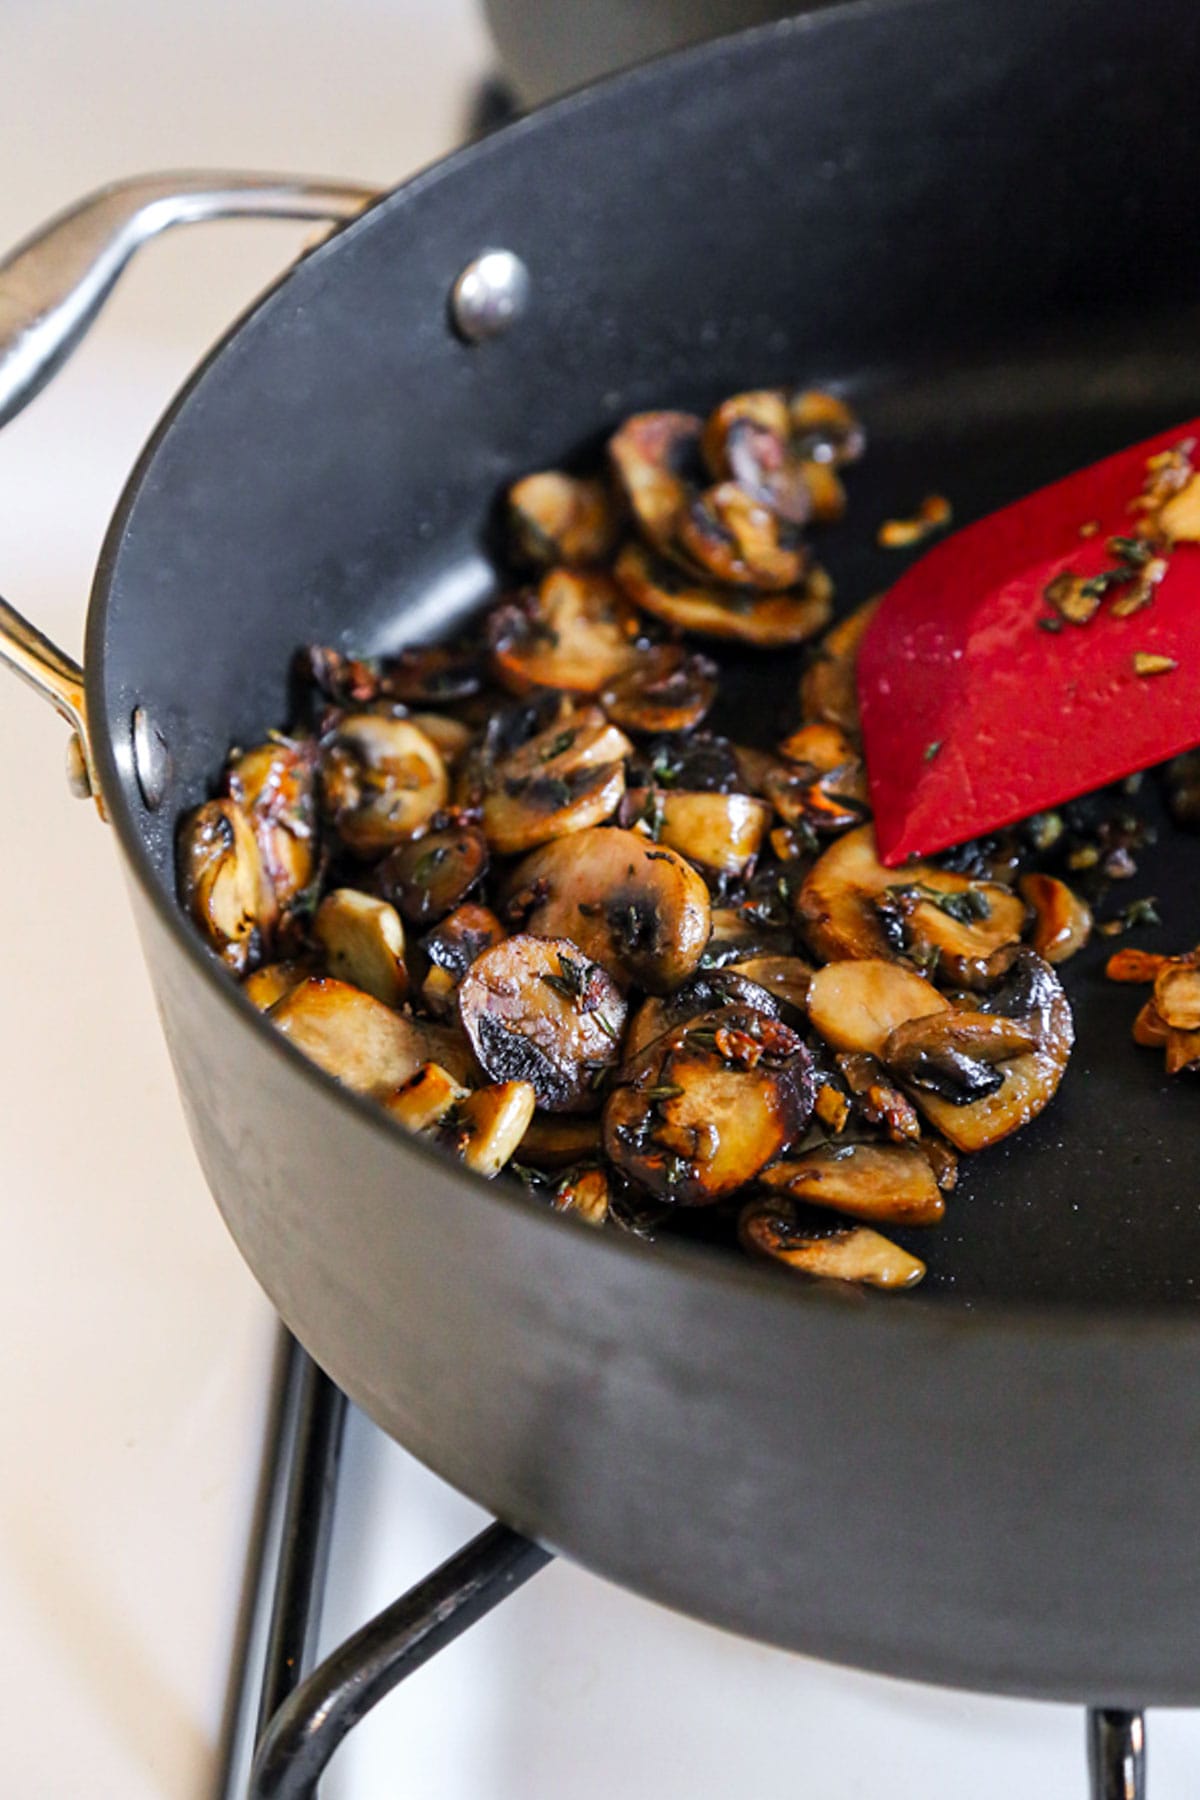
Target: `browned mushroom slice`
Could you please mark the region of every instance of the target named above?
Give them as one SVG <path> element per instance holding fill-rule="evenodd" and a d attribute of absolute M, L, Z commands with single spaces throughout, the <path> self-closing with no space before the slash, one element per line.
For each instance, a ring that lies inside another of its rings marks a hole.
<path fill-rule="evenodd" d="M 812 1061 L 801 1039 L 781 1023 L 743 1007 L 729 1007 L 706 1014 L 663 1035 L 618 1072 L 604 1109 L 604 1146 L 609 1159 L 635 1183 L 674 1205 L 706 1205 L 744 1186 L 798 1137 L 811 1114 L 814 1099 Z"/>
<path fill-rule="evenodd" d="M 1167 1028 L 1174 1031 L 1191 1032 L 1200 1029 L 1200 969 L 1187 962 L 1172 962 L 1158 972 L 1154 982 L 1154 1003 L 1157 1013 Z"/>
<path fill-rule="evenodd" d="M 445 763 L 432 741 L 408 720 L 371 713 L 359 713 L 344 717 L 325 755 L 322 770 L 323 800 L 340 838 L 355 855 L 371 858 L 416 835 L 446 803 L 449 787 Z"/>
<path fill-rule="evenodd" d="M 599 1080 L 618 1060 L 625 1021 L 625 1001 L 611 977 L 571 940 L 517 934 L 477 958 L 461 981 L 458 997 L 459 1014 L 482 1068 L 495 1080 L 526 1080 L 532 1084 L 539 1107 L 552 1112 L 585 1110 L 596 1104 Z"/>
<path fill-rule="evenodd" d="M 541 689 L 550 689 L 590 696 L 630 666 L 636 654 L 634 644 L 639 628 L 635 611 L 611 577 L 601 572 L 554 568 L 543 577 L 536 591 L 494 609 L 487 626 L 492 666 L 498 680 L 518 697 Z"/>
<path fill-rule="evenodd" d="M 787 824 L 824 834 L 839 833 L 862 823 L 870 814 L 864 765 L 859 758 L 852 756 L 849 761 L 828 771 L 778 764 L 767 773 L 765 783 L 766 791 L 777 813 Z"/>
<path fill-rule="evenodd" d="M 257 839 L 243 811 L 231 798 L 205 802 L 185 817 L 180 828 L 177 855 L 180 900 L 222 962 L 237 976 L 244 975 L 260 958 L 275 917 L 274 893 L 264 873 Z"/>
<path fill-rule="evenodd" d="M 507 492 L 507 509 L 510 544 L 516 560 L 539 567 L 557 564 L 577 565 L 604 561 L 614 548 L 617 528 L 615 510 L 606 485 L 598 479 L 573 477 L 557 470 L 537 472 L 517 481 Z"/>
<path fill-rule="evenodd" d="M 1169 1077 L 1181 1072 L 1194 1070 L 1200 1067 L 1200 1030 L 1179 1030 L 1168 1027 L 1166 1033 L 1165 1056 L 1165 1070 Z"/>
<path fill-rule="evenodd" d="M 587 708 L 534 737 L 505 759 L 493 773 L 483 807 L 483 825 L 490 845 L 502 854 L 517 854 L 549 841 L 599 824 L 617 809 L 625 789 L 624 757 L 633 749 L 628 739 L 595 708 Z"/>
<path fill-rule="evenodd" d="M 569 1166 L 599 1154 L 601 1139 L 599 1118 L 564 1115 L 546 1115 L 535 1112 L 519 1145 L 519 1161 L 539 1169 L 551 1169 Z"/>
<path fill-rule="evenodd" d="M 260 1011 L 266 1012 L 280 999 L 303 981 L 320 971 L 314 958 L 302 957 L 264 965 L 248 975 L 243 982 L 242 991 Z"/>
<path fill-rule="evenodd" d="M 952 1191 L 956 1187 L 958 1176 L 958 1157 L 956 1151 L 939 1137 L 926 1134 L 921 1139 L 918 1147 L 928 1162 L 938 1186 L 943 1193 Z"/>
<path fill-rule="evenodd" d="M 396 849 L 378 866 L 377 878 L 381 894 L 411 923 L 428 926 L 457 908 L 485 874 L 489 862 L 486 838 L 478 828 L 465 825 L 431 832 Z"/>
<path fill-rule="evenodd" d="M 461 719 L 444 714 L 428 712 L 413 712 L 408 715 L 411 723 L 425 734 L 437 748 L 448 768 L 454 768 L 459 764 L 474 741 L 474 735 L 470 726 Z"/>
<path fill-rule="evenodd" d="M 1144 1047 L 1162 1047 L 1166 1045 L 1168 1037 L 1168 1028 L 1159 1015 L 1152 999 L 1144 1003 L 1135 1018 L 1132 1033 L 1135 1042 Z"/>
<path fill-rule="evenodd" d="M 727 973 L 740 975 L 765 989 L 780 1006 L 782 1015 L 789 1023 L 799 1024 L 806 1018 L 808 993 L 814 971 L 810 965 L 799 957 L 788 955 L 753 956 L 728 967 Z"/>
<path fill-rule="evenodd" d="M 555 1192 L 552 1204 L 557 1212 L 574 1212 L 588 1224 L 595 1227 L 603 1225 L 608 1215 L 610 1195 L 608 1174 L 598 1166 L 575 1171 L 560 1182 Z"/>
<path fill-rule="evenodd" d="M 809 1019 L 820 1034 L 834 1049 L 879 1057 L 891 1033 L 905 1022 L 948 1011 L 948 1002 L 930 983 L 914 971 L 887 959 L 868 958 L 832 962 L 812 974 L 807 999 Z"/>
<path fill-rule="evenodd" d="M 673 546 L 677 525 L 701 472 L 699 451 L 702 421 L 691 413 L 663 411 L 631 415 L 609 441 L 608 453 L 619 484 L 627 498 L 638 526 L 649 542 L 667 553 Z"/>
<path fill-rule="evenodd" d="M 711 914 L 711 934 L 702 959 L 705 969 L 714 969 L 742 963 L 752 958 L 766 956 L 771 957 L 789 954 L 792 949 L 790 932 L 767 923 L 750 907 L 713 907 Z"/>
<path fill-rule="evenodd" d="M 779 1195 L 753 1202 L 743 1210 L 739 1223 L 739 1236 L 747 1250 L 770 1257 L 810 1277 L 858 1283 L 884 1289 L 907 1289 L 917 1284 L 925 1274 L 924 1263 L 869 1227 L 859 1226 L 848 1228 L 809 1222 L 811 1217 Z"/>
<path fill-rule="evenodd" d="M 969 1152 L 985 1148 L 1024 1126 L 1044 1109 L 1057 1090 L 1068 1061 L 1074 1035 L 1071 1009 L 1054 970 L 1032 951 L 1022 947 L 995 993 L 982 997 L 980 1009 L 1001 1016 L 1027 1028 L 1036 1038 L 1037 1047 L 999 1065 L 1004 1080 L 998 1089 L 969 1104 L 960 1105 L 931 1093 L 913 1093 L 919 1108 L 956 1148 Z"/>
<path fill-rule="evenodd" d="M 675 852 L 647 841 L 636 832 L 606 827 L 552 842 L 521 862 L 511 879 L 508 896 L 510 914 L 525 930 L 539 936 L 572 938 L 584 953 L 624 983 L 634 983 L 651 993 L 668 993 L 694 973 L 709 939 L 711 914 L 709 894 L 701 876 Z"/>
<path fill-rule="evenodd" d="M 459 907 L 422 941 L 421 948 L 430 965 L 421 985 L 421 997 L 425 1006 L 438 1017 L 446 1017 L 455 1012 L 458 983 L 473 961 L 487 949 L 503 941 L 508 934 L 499 919 L 486 907 L 468 902 Z"/>
<path fill-rule="evenodd" d="M 800 683 L 800 702 L 806 720 L 827 722 L 856 737 L 859 731 L 856 668 L 859 645 L 882 600 L 881 595 L 861 605 L 832 628 L 816 651 Z"/>
<path fill-rule="evenodd" d="M 1035 920 L 1031 941 L 1036 952 L 1054 965 L 1066 960 L 1087 944 L 1092 928 L 1092 912 L 1086 902 L 1061 880 L 1041 873 L 1032 873 L 1022 877 L 1018 884 L 1019 894 L 1034 910 Z"/>
<path fill-rule="evenodd" d="M 826 390 L 811 389 L 798 391 L 790 397 L 788 409 L 790 426 L 797 439 L 796 452 L 807 460 L 823 466 L 840 467 L 861 459 L 867 442 L 862 424 L 847 403 Z"/>
<path fill-rule="evenodd" d="M 459 1103 L 444 1127 L 443 1136 L 467 1167 L 488 1179 L 496 1176 L 515 1153 L 533 1116 L 536 1102 L 533 1086 L 525 1080 L 509 1080 L 478 1089 Z"/>
<path fill-rule="evenodd" d="M 999 1066 L 1038 1048 L 1037 1032 L 1024 1023 L 988 1014 L 953 1009 L 901 1023 L 890 1033 L 880 1053 L 888 1068 L 919 1096 L 931 1093 L 959 1107 L 998 1090 L 1005 1079 Z"/>
<path fill-rule="evenodd" d="M 411 1133 L 420 1134 L 432 1131 L 466 1098 L 469 1090 L 460 1084 L 439 1064 L 427 1062 L 393 1093 L 382 1100 L 385 1110 Z"/>
<path fill-rule="evenodd" d="M 921 1137 L 920 1120 L 911 1102 L 893 1083 L 886 1070 L 874 1056 L 864 1053 L 841 1053 L 836 1059 L 840 1071 L 854 1098 L 853 1111 L 870 1125 L 883 1127 L 893 1143 L 917 1142 Z"/>
<path fill-rule="evenodd" d="M 778 1016 L 778 1008 L 773 996 L 762 986 L 741 974 L 728 968 L 701 971 L 668 996 L 647 996 L 630 1021 L 625 1038 L 624 1055 L 628 1062 L 664 1033 L 677 1029 L 688 1021 L 726 1006 L 739 1005 L 768 1017 Z"/>
<path fill-rule="evenodd" d="M 378 691 L 382 694 L 410 706 L 430 706 L 447 705 L 468 699 L 480 692 L 484 677 L 481 654 L 474 650 L 439 645 L 415 646 L 381 661 Z"/>
<path fill-rule="evenodd" d="M 658 794 L 659 841 L 680 852 L 705 870 L 733 875 L 742 874 L 759 852 L 772 811 L 764 801 L 744 794 L 691 793 L 669 790 Z"/>
<path fill-rule="evenodd" d="M 1108 979 L 1114 982 L 1148 984 L 1154 981 L 1161 970 L 1174 959 L 1134 948 L 1123 948 L 1112 955 L 1106 963 L 1105 972 Z"/>
<path fill-rule="evenodd" d="M 316 869 L 315 745 L 309 740 L 278 739 L 232 755 L 225 774 L 226 792 L 242 809 L 256 836 L 264 873 L 279 907 L 285 909 L 312 880 Z"/>
<path fill-rule="evenodd" d="M 401 1004 L 408 988 L 403 925 L 396 910 L 385 901 L 348 887 L 330 891 L 321 902 L 313 919 L 313 935 L 324 952 L 330 974 L 353 985 L 393 1008 Z"/>
<path fill-rule="evenodd" d="M 811 558 L 797 528 L 737 483 L 726 480 L 694 497 L 680 517 L 677 529 L 678 544 L 688 562 L 721 584 L 771 591 L 790 589 L 802 581 Z"/>
<path fill-rule="evenodd" d="M 690 731 L 700 724 L 717 694 L 717 666 L 703 654 L 687 652 L 679 645 L 654 645 L 640 649 L 627 669 L 610 680 L 597 696 L 610 721 L 627 731 L 648 734 L 668 734 Z"/>
<path fill-rule="evenodd" d="M 932 1225 L 944 1216 L 945 1202 L 929 1164 L 918 1148 L 897 1144 L 852 1143 L 820 1146 L 768 1168 L 760 1178 L 765 1185 L 786 1192 L 792 1199 L 832 1209 L 859 1218 L 904 1226 Z"/>
<path fill-rule="evenodd" d="M 887 869 L 877 858 L 873 826 L 864 825 L 833 842 L 812 868 L 799 895 L 799 919 L 815 952 L 828 960 L 893 954 L 905 950 L 938 953 L 963 959 L 977 959 L 1018 938 L 1025 920 L 1024 903 L 1000 884 L 977 882 L 922 862 L 901 870 Z"/>
<path fill-rule="evenodd" d="M 831 395 L 812 390 L 789 398 L 780 390 L 758 390 L 734 396 L 718 407 L 704 428 L 703 447 L 706 463 L 717 481 L 729 476 L 783 519 L 797 525 L 840 517 L 846 503 L 835 469 L 862 454 L 862 430 L 846 405 Z"/>
<path fill-rule="evenodd" d="M 466 1082 L 470 1067 L 470 1051 L 456 1033 L 410 1019 L 349 984 L 330 978 L 311 978 L 286 994 L 267 1014 L 274 1025 L 314 1062 L 346 1087 L 379 1100 L 395 1092 L 425 1061 L 436 1061 L 457 1080 Z"/>
<path fill-rule="evenodd" d="M 779 753 L 788 763 L 810 768 L 820 774 L 828 774 L 858 760 L 857 747 L 840 727 L 825 721 L 817 721 L 798 728 L 779 744 Z"/>
<path fill-rule="evenodd" d="M 824 569 L 813 566 L 803 587 L 772 594 L 721 588 L 701 583 L 636 542 L 629 544 L 619 553 L 614 574 L 635 605 L 674 626 L 701 636 L 739 641 L 762 648 L 783 647 L 803 642 L 822 629 L 830 617 L 832 585 Z"/>

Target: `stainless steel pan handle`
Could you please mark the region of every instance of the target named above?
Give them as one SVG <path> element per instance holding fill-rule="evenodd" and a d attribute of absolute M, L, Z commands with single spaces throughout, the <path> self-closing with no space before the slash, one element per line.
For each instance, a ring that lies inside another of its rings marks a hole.
<path fill-rule="evenodd" d="M 360 185 L 266 174 L 187 172 L 135 177 L 103 187 L 58 216 L 0 261 L 0 427 L 14 417 L 41 390 L 86 334 L 135 251 L 172 226 L 235 217 L 344 221 L 358 214 L 378 192 Z M 35 687 L 73 727 L 76 791 L 99 796 L 88 733 L 82 668 L 0 597 L 0 660 Z"/>

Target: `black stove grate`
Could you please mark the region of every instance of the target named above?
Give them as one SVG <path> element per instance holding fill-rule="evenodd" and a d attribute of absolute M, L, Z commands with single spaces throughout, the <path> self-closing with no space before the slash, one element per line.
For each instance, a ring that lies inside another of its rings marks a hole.
<path fill-rule="evenodd" d="M 347 1400 L 289 1336 L 284 1334 L 264 1460 L 262 1488 L 250 1553 L 247 1609 L 238 1634 L 224 1763 L 218 1791 L 223 1800 L 316 1800 L 320 1778 L 346 1735 L 402 1680 L 483 1617 L 551 1560 L 551 1553 L 501 1524 L 491 1526 L 313 1667 L 326 1581 Z M 1095 1708 L 1086 1715 L 1091 1800 L 1146 1800 L 1144 1719 L 1142 1713 Z"/>

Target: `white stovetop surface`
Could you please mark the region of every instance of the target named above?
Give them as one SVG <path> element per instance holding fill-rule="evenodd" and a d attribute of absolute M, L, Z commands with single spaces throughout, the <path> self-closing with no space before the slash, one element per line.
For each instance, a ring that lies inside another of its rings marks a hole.
<path fill-rule="evenodd" d="M 185 1135 L 111 840 L 62 782 L 64 731 L 32 694 L 0 679 L 0 942 L 4 947 L 0 1011 L 0 1462 L 0 1788 L 31 1800 L 199 1800 L 210 1793 L 274 1331 L 268 1308 L 223 1232 Z M 741 1643 L 653 1608 L 559 1564 L 386 1704 L 334 1767 L 328 1794 L 455 1800 L 599 1800 L 615 1791 L 665 1800 L 850 1800 L 851 1795 L 930 1800 L 1084 1796 L 1082 1718 L 1076 1710 L 966 1697 L 838 1671 Z M 466 93 L 488 54 L 473 0 L 345 0 L 322 8 L 268 0 L 16 1 L 0 10 L 0 67 L 4 72 L 0 246 L 104 179 L 153 167 L 243 165 L 389 182 L 448 147 L 460 132 Z M 66 647 L 78 650 L 93 559 L 125 474 L 166 399 L 210 340 L 302 242 L 293 227 L 240 224 L 178 234 L 149 253 L 69 372 L 0 438 L 0 589 Z M 478 1512 L 356 1419 L 350 1433 L 326 1636 L 343 1635 L 478 1528 Z M 1200 1721 L 1157 1715 L 1151 1733 L 1155 1800 L 1189 1792 L 1200 1764 Z"/>

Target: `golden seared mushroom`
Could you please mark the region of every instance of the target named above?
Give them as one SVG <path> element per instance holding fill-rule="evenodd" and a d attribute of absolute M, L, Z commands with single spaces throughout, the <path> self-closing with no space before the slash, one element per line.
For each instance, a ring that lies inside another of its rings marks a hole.
<path fill-rule="evenodd" d="M 508 1080 L 476 1090 L 460 1103 L 444 1126 L 443 1135 L 468 1168 L 488 1179 L 494 1178 L 515 1153 L 534 1114 L 536 1098 L 533 1086 L 525 1080 Z"/>
<path fill-rule="evenodd" d="M 411 1077 L 423 1063 L 433 1060 L 445 1068 L 457 1081 L 467 1082 L 471 1064 L 470 1051 L 457 1032 L 406 1017 L 355 987 L 336 979 L 313 977 L 286 993 L 267 1014 L 273 1024 L 315 1063 L 352 1091 L 378 1099 L 386 1098 Z"/>
<path fill-rule="evenodd" d="M 1171 961 L 1157 972 L 1154 981 L 1154 1004 L 1157 1014 L 1168 1029 L 1188 1032 L 1200 1029 L 1200 970 L 1190 961 Z"/>
<path fill-rule="evenodd" d="M 799 894 L 799 921 L 815 953 L 828 960 L 883 956 L 905 952 L 977 960 L 1018 939 L 1025 921 L 1025 905 L 1012 891 L 996 883 L 978 882 L 921 862 L 899 870 L 886 868 L 877 857 L 873 826 L 864 825 L 837 839 L 814 864 Z"/>
<path fill-rule="evenodd" d="M 458 1013 L 481 1066 L 494 1081 L 519 1080 L 531 1082 L 538 1106 L 549 1112 L 588 1110 L 597 1104 L 600 1083 L 619 1058 L 626 1013 L 625 999 L 611 977 L 571 940 L 517 934 L 477 958 L 459 984 Z"/>
<path fill-rule="evenodd" d="M 846 762 L 827 771 L 781 763 L 766 771 L 764 780 L 765 790 L 779 816 L 789 825 L 821 834 L 841 833 L 862 823 L 870 813 L 864 765 L 856 755 Z"/>
<path fill-rule="evenodd" d="M 612 468 L 640 529 L 650 544 L 668 554 L 674 545 L 677 525 L 703 472 L 699 451 L 702 422 L 697 416 L 682 412 L 660 411 L 630 416 L 609 440 L 608 452 Z"/>
<path fill-rule="evenodd" d="M 387 698 L 400 701 L 407 706 L 444 706 L 470 699 L 480 692 L 483 685 L 482 657 L 478 651 L 460 646 L 426 645 L 409 648 L 381 662 L 378 691 Z"/>
<path fill-rule="evenodd" d="M 343 717 L 325 753 L 322 769 L 323 804 L 341 840 L 353 854 L 367 859 L 415 836 L 447 802 L 449 785 L 445 763 L 433 742 L 408 720 L 363 712 Z"/>
<path fill-rule="evenodd" d="M 912 1086 L 913 1097 L 922 1112 L 957 1149 L 969 1152 L 986 1148 L 1032 1121 L 1054 1097 L 1066 1067 L 1074 1037 L 1071 1009 L 1054 970 L 1032 951 L 1022 946 L 994 991 L 981 997 L 978 1010 L 1025 1029 L 1036 1045 L 992 1066 L 1003 1079 L 996 1089 L 964 1104 Z M 910 1085 L 899 1050 L 906 1040 L 894 1036 L 884 1048 L 885 1059 L 904 1085 Z M 940 1016 L 949 1026 L 976 1016 L 954 1012 Z M 991 1039 L 993 1049 L 1005 1040 Z M 976 1038 L 976 1048 L 985 1040 Z"/>
<path fill-rule="evenodd" d="M 614 575 L 635 605 L 674 627 L 706 637 L 738 641 L 762 648 L 786 647 L 806 641 L 826 626 L 831 613 L 832 585 L 823 568 L 812 566 L 802 587 L 764 595 L 749 589 L 725 589 L 700 581 L 637 542 L 625 545 L 615 564 Z"/>
<path fill-rule="evenodd" d="M 599 1227 L 604 1224 L 608 1216 L 610 1196 L 610 1185 L 607 1173 L 601 1167 L 589 1167 L 574 1171 L 562 1179 L 555 1191 L 552 1204 L 556 1212 L 573 1212 L 590 1225 Z"/>
<path fill-rule="evenodd" d="M 900 1023 L 888 1036 L 880 1053 L 888 1068 L 919 1097 L 931 1093 L 959 1107 L 1000 1089 L 1005 1076 L 999 1066 L 1038 1049 L 1037 1031 L 1022 1022 L 990 1014 L 952 1009 Z"/>
<path fill-rule="evenodd" d="M 316 809 L 315 798 L 316 746 L 310 739 L 278 739 L 231 755 L 225 774 L 225 791 L 242 809 L 257 839 L 264 872 L 279 907 L 284 910 L 312 880 L 316 871 Z"/>
<path fill-rule="evenodd" d="M 410 1133 L 421 1134 L 432 1131 L 467 1097 L 469 1090 L 457 1082 L 446 1070 L 436 1063 L 427 1061 L 394 1093 L 381 1100 L 385 1110 Z"/>
<path fill-rule="evenodd" d="M 242 990 L 259 1011 L 266 1012 L 280 999 L 303 981 L 320 972 L 319 965 L 312 957 L 299 957 L 265 965 L 251 972 L 242 982 Z"/>
<path fill-rule="evenodd" d="M 1122 948 L 1109 957 L 1105 967 L 1105 973 L 1108 979 L 1114 982 L 1148 984 L 1153 982 L 1162 968 L 1166 967 L 1175 959 L 1156 953 L 1148 952 L 1134 948 Z"/>
<path fill-rule="evenodd" d="M 864 603 L 835 625 L 815 651 L 800 683 L 800 702 L 805 719 L 810 722 L 826 722 L 857 738 L 859 730 L 856 669 L 859 646 L 882 600 L 881 594 Z"/>
<path fill-rule="evenodd" d="M 258 841 L 242 809 L 231 798 L 206 802 L 185 816 L 180 829 L 177 850 L 178 882 L 181 902 L 223 963 L 237 976 L 243 976 L 261 957 L 276 917 L 274 894 L 263 868 Z"/>
<path fill-rule="evenodd" d="M 706 1013 L 731 1005 L 740 1005 L 769 1018 L 778 1016 L 778 1008 L 771 994 L 764 987 L 728 968 L 701 971 L 667 996 L 647 996 L 630 1021 L 624 1043 L 625 1061 L 631 1060 L 659 1037 Z"/>
<path fill-rule="evenodd" d="M 888 1038 L 900 1024 L 949 1011 L 949 1003 L 924 977 L 896 962 L 878 957 L 831 962 L 813 973 L 807 992 L 808 1016 L 813 1026 L 833 1049 L 879 1057 Z"/>
<path fill-rule="evenodd" d="M 615 546 L 618 525 L 612 499 L 604 482 L 591 478 L 577 478 L 556 470 L 533 473 L 512 485 L 507 493 L 507 521 L 511 549 L 516 561 L 537 567 L 597 563 L 605 561 Z"/>
<path fill-rule="evenodd" d="M 713 907 L 711 914 L 711 934 L 703 958 L 704 968 L 721 968 L 757 957 L 790 954 L 791 937 L 789 932 L 763 920 L 756 908 L 745 906 L 733 907 Z"/>
<path fill-rule="evenodd" d="M 703 454 L 711 475 L 718 481 L 730 478 L 781 518 L 797 526 L 841 517 L 846 498 L 834 470 L 862 455 L 863 430 L 846 405 L 833 396 L 813 389 L 790 397 L 781 390 L 758 390 L 730 397 L 711 415 L 703 431 Z"/>
<path fill-rule="evenodd" d="M 420 988 L 422 1001 L 436 1016 L 445 1017 L 455 1012 L 458 983 L 472 963 L 486 950 L 503 941 L 508 934 L 500 920 L 487 907 L 469 902 L 460 906 L 423 940 L 420 947 L 430 965 Z"/>
<path fill-rule="evenodd" d="M 428 712 L 413 712 L 408 715 L 410 723 L 425 734 L 435 746 L 449 769 L 455 768 L 472 745 L 474 735 L 470 727 L 462 720 L 443 714 Z"/>
<path fill-rule="evenodd" d="M 595 708 L 587 708 L 532 738 L 500 763 L 490 777 L 490 786 L 483 803 L 483 826 L 489 844 L 500 854 L 513 855 L 599 824 L 617 810 L 625 790 L 624 757 L 632 752 L 630 741 Z"/>
<path fill-rule="evenodd" d="M 717 695 L 717 667 L 710 659 L 698 653 L 689 653 L 680 645 L 668 644 L 641 647 L 627 668 L 604 685 L 596 696 L 611 722 L 623 729 L 641 734 L 667 734 L 690 731 L 700 724 Z"/>
<path fill-rule="evenodd" d="M 380 892 L 412 925 L 427 926 L 446 916 L 463 902 L 487 871 L 489 857 L 486 837 L 476 826 L 464 825 L 432 831 L 390 852 L 375 872 Z"/>
<path fill-rule="evenodd" d="M 735 876 L 743 874 L 759 853 L 771 816 L 771 808 L 761 799 L 738 793 L 683 792 L 668 790 L 657 794 L 658 840 L 706 870 Z"/>
<path fill-rule="evenodd" d="M 777 592 L 795 587 L 804 577 L 811 557 L 796 527 L 734 481 L 724 481 L 693 497 L 677 521 L 677 544 L 689 563 L 721 584 Z"/>
<path fill-rule="evenodd" d="M 323 951 L 330 974 L 368 993 L 391 1008 L 401 1005 L 408 991 L 408 975 L 405 963 L 405 938 L 402 922 L 394 907 L 386 902 L 355 889 L 341 888 L 327 894 L 318 907 L 313 920 L 313 935 Z"/>
<path fill-rule="evenodd" d="M 767 1168 L 759 1178 L 766 1187 L 786 1193 L 791 1199 L 833 1209 L 856 1218 L 903 1226 L 935 1225 L 945 1214 L 945 1201 L 929 1163 L 919 1148 L 910 1145 L 857 1143 L 819 1146 Z"/>
<path fill-rule="evenodd" d="M 806 460 L 829 467 L 842 467 L 861 459 L 866 446 L 866 435 L 861 422 L 846 402 L 826 390 L 809 389 L 795 392 L 789 398 L 789 421 L 796 440 L 794 446 L 796 453 Z"/>
<path fill-rule="evenodd" d="M 810 964 L 798 957 L 787 955 L 753 956 L 727 966 L 725 973 L 739 975 L 765 989 L 777 1003 L 786 1022 L 796 1025 L 802 1023 L 807 1016 L 808 993 L 814 972 Z"/>
<path fill-rule="evenodd" d="M 840 727 L 825 721 L 817 721 L 801 726 L 779 743 L 779 754 L 787 763 L 810 769 L 818 774 L 829 774 L 859 760 L 858 748 Z"/>
<path fill-rule="evenodd" d="M 592 695 L 634 663 L 639 626 L 637 614 L 613 579 L 601 571 L 553 568 L 544 575 L 537 589 L 494 609 L 487 620 L 492 669 L 505 688 L 520 697 L 543 688 L 581 695 Z"/>
<path fill-rule="evenodd" d="M 1035 951 L 1051 964 L 1060 964 L 1085 946 L 1090 936 L 1093 922 L 1091 908 L 1065 882 L 1046 874 L 1032 873 L 1020 877 L 1017 891 L 1034 911 L 1035 921 L 1030 940 Z"/>
<path fill-rule="evenodd" d="M 746 1250 L 776 1259 L 792 1269 L 811 1277 L 856 1283 L 884 1289 L 907 1289 L 917 1284 L 925 1274 L 925 1264 L 885 1237 L 866 1226 L 842 1227 L 817 1219 L 778 1194 L 749 1203 L 739 1218 L 739 1236 Z"/>
<path fill-rule="evenodd" d="M 541 937 L 566 937 L 623 983 L 634 983 L 650 993 L 669 993 L 696 970 L 709 939 L 711 919 L 709 895 L 703 879 L 682 857 L 634 832 L 614 827 L 584 831 L 548 844 L 521 862 L 508 883 L 507 912 L 525 931 Z"/>
<path fill-rule="evenodd" d="M 600 1120 L 595 1116 L 553 1115 L 534 1113 L 519 1146 L 519 1161 L 538 1169 L 552 1169 L 568 1167 L 584 1160 L 598 1157 L 601 1145 Z"/>
<path fill-rule="evenodd" d="M 738 1005 L 715 1010 L 662 1035 L 617 1073 L 605 1105 L 603 1121 L 605 1151 L 612 1162 L 637 1185 L 673 1205 L 707 1205 L 744 1186 L 800 1136 L 813 1110 L 813 1061 L 799 1036 L 778 1021 Z"/>

